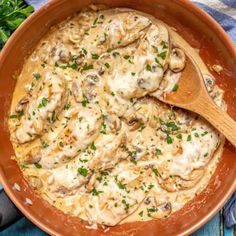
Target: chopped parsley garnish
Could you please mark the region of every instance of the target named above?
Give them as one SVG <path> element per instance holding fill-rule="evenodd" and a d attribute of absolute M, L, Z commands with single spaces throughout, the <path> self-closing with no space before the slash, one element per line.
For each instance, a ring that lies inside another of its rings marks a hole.
<path fill-rule="evenodd" d="M 98 191 L 95 187 L 92 191 L 92 195 L 95 196 L 97 196 L 101 193 L 103 193 L 103 191 Z"/>
<path fill-rule="evenodd" d="M 159 54 L 157 55 L 164 60 L 166 57 L 167 51 L 164 51 Z"/>
<path fill-rule="evenodd" d="M 52 124 L 53 123 L 57 120 L 57 117 L 55 111 L 53 111 L 51 117 L 49 117 L 47 118 L 48 122 Z"/>
<path fill-rule="evenodd" d="M 153 184 L 149 184 L 148 187 L 149 190 L 153 188 L 155 186 Z"/>
<path fill-rule="evenodd" d="M 128 211 L 130 206 L 123 198 L 122 203 L 123 203 L 125 207 L 124 209 L 127 213 Z"/>
<path fill-rule="evenodd" d="M 38 108 L 40 108 L 45 107 L 48 103 L 48 99 L 44 97 L 43 97 L 41 102 L 38 106 Z"/>
<path fill-rule="evenodd" d="M 137 151 L 136 150 L 131 152 L 130 153 L 131 159 L 134 160 L 136 159 L 137 155 Z"/>
<path fill-rule="evenodd" d="M 163 66 L 158 59 L 159 58 L 155 58 L 155 62 L 162 68 L 163 68 Z"/>
<path fill-rule="evenodd" d="M 179 87 L 178 84 L 175 84 L 173 88 L 172 89 L 173 92 L 176 92 L 177 91 Z"/>
<path fill-rule="evenodd" d="M 42 167 L 41 164 L 37 163 L 34 163 L 34 166 L 39 169 L 43 168 Z"/>
<path fill-rule="evenodd" d="M 125 189 L 125 185 L 123 185 L 123 184 L 119 182 L 120 183 L 117 183 L 118 188 L 124 190 Z"/>
<path fill-rule="evenodd" d="M 19 118 L 23 116 L 24 114 L 24 110 L 20 110 L 22 111 L 17 111 L 17 114 Z"/>
<path fill-rule="evenodd" d="M 204 135 L 208 134 L 208 131 L 206 131 L 202 133 L 201 136 L 206 136 Z"/>
<path fill-rule="evenodd" d="M 71 102 L 70 102 L 66 104 L 65 104 L 63 108 L 65 110 L 69 110 L 70 106 L 71 106 Z"/>
<path fill-rule="evenodd" d="M 89 102 L 87 98 L 83 98 L 85 99 L 81 101 L 82 106 L 85 107 L 86 107 Z"/>
<path fill-rule="evenodd" d="M 29 132 L 27 132 L 27 135 L 31 137 L 34 136 Z"/>
<path fill-rule="evenodd" d="M 152 67 L 148 64 L 146 64 L 146 70 L 152 72 Z"/>
<path fill-rule="evenodd" d="M 42 76 L 38 73 L 33 73 L 33 77 L 38 81 L 41 77 Z"/>
<path fill-rule="evenodd" d="M 156 46 L 152 45 L 152 49 L 153 48 L 155 53 L 158 53 L 158 48 Z"/>
<path fill-rule="evenodd" d="M 81 54 L 86 55 L 87 55 L 87 50 L 83 48 L 82 48 L 80 52 Z"/>
<path fill-rule="evenodd" d="M 176 122 L 169 122 L 165 124 L 168 128 L 171 128 L 171 131 L 176 131 L 180 129 L 180 127 L 179 127 L 174 123 Z"/>
<path fill-rule="evenodd" d="M 20 167 L 21 169 L 25 169 L 28 168 L 27 164 L 23 163 L 20 163 Z"/>
<path fill-rule="evenodd" d="M 162 154 L 162 151 L 160 149 L 156 148 L 156 154 L 157 156 Z"/>
<path fill-rule="evenodd" d="M 136 73 L 135 72 L 131 72 L 131 75 L 134 76 L 135 76 Z"/>
<path fill-rule="evenodd" d="M 94 141 L 90 146 L 91 149 L 95 151 L 96 149 L 96 144 L 95 146 Z"/>
<path fill-rule="evenodd" d="M 82 71 L 86 71 L 92 69 L 93 69 L 93 65 L 91 64 L 89 64 L 85 63 L 84 66 L 83 66 L 81 71 L 84 72 Z"/>
<path fill-rule="evenodd" d="M 176 138 L 181 139 L 182 139 L 182 134 L 178 134 L 177 133 Z"/>
<path fill-rule="evenodd" d="M 95 18 L 94 22 L 93 20 L 93 26 L 95 26 L 97 24 L 98 18 Z"/>
<path fill-rule="evenodd" d="M 199 137 L 199 134 L 198 133 L 194 133 L 195 138 L 196 137 Z"/>
<path fill-rule="evenodd" d="M 172 138 L 168 133 L 166 139 L 167 144 L 172 144 L 173 143 L 173 139 Z"/>
<path fill-rule="evenodd" d="M 124 55 L 124 57 L 123 58 L 127 60 L 131 58 L 130 57 L 129 55 Z"/>
<path fill-rule="evenodd" d="M 77 168 L 79 169 L 77 170 L 79 174 L 85 177 L 88 175 L 88 169 L 87 169 L 83 167 L 79 167 L 81 168 Z"/>
<path fill-rule="evenodd" d="M 13 114 L 8 117 L 11 119 L 17 118 L 17 115 L 15 114 Z"/>
<path fill-rule="evenodd" d="M 204 157 L 207 157 L 208 155 L 208 153 L 206 153 L 205 152 Z"/>
<path fill-rule="evenodd" d="M 113 92 L 110 93 L 112 94 L 110 95 L 115 96 L 115 93 Z"/>
<path fill-rule="evenodd" d="M 103 122 L 101 126 L 101 128 L 100 133 L 105 134 L 106 134 L 106 124 Z"/>
<path fill-rule="evenodd" d="M 191 141 L 191 138 L 192 140 L 190 133 L 187 137 L 187 141 Z"/>
<path fill-rule="evenodd" d="M 159 176 L 159 173 L 157 169 L 153 168 L 152 169 L 152 170 L 156 176 Z"/>
<path fill-rule="evenodd" d="M 142 217 L 143 217 L 143 211 L 141 211 L 140 213 L 139 211 L 139 216 Z"/>
<path fill-rule="evenodd" d="M 46 140 L 40 139 L 41 144 L 43 148 L 46 148 L 50 145 L 48 144 L 44 141 Z"/>
<path fill-rule="evenodd" d="M 59 144 L 60 147 L 64 147 L 64 143 L 60 141 Z"/>
<path fill-rule="evenodd" d="M 141 124 L 141 125 L 138 130 L 140 133 L 146 126 L 143 124 Z"/>
<path fill-rule="evenodd" d="M 110 68 L 110 64 L 108 63 L 103 64 L 107 67 L 105 68 Z"/>
<path fill-rule="evenodd" d="M 91 53 L 92 59 L 99 59 L 99 56 L 100 55 L 96 54 Z"/>
<path fill-rule="evenodd" d="M 154 208 L 147 208 L 147 213 L 149 214 L 147 214 L 150 218 L 151 214 L 149 213 L 152 213 L 156 211 L 157 210 L 153 207 Z"/>
<path fill-rule="evenodd" d="M 161 45 L 163 49 L 169 48 L 168 47 L 168 43 L 165 41 L 161 41 Z"/>

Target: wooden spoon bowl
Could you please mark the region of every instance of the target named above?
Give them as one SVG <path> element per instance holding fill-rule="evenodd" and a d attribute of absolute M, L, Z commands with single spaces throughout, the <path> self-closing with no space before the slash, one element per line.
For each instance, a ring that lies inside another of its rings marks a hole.
<path fill-rule="evenodd" d="M 167 103 L 171 105 L 183 108 L 197 113 L 202 116 L 210 123 L 219 131 L 236 147 L 236 123 L 227 113 L 222 110 L 217 106 L 209 95 L 206 88 L 202 74 L 197 65 L 191 57 L 187 55 L 185 67 L 181 74 L 180 79 L 178 83 L 178 91 L 168 93 L 163 96 L 162 100 Z"/>

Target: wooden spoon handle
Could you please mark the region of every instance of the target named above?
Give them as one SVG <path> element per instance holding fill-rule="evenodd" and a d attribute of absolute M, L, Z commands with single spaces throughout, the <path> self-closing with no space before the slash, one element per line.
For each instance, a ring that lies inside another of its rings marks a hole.
<path fill-rule="evenodd" d="M 231 144 L 233 144 L 236 148 L 236 121 L 231 118 L 227 113 L 223 111 L 209 98 L 207 98 L 203 96 L 201 100 L 196 106 L 194 110 L 202 116 L 207 120 L 219 131 L 229 140 Z"/>

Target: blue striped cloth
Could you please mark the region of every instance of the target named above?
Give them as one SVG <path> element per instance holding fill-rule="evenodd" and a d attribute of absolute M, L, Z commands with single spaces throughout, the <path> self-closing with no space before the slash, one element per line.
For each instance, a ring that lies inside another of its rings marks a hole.
<path fill-rule="evenodd" d="M 224 29 L 230 36 L 236 44 L 236 0 L 194 0 L 193 2 L 203 9 L 217 21 Z M 17 222 L 13 225 L 7 229 L 0 233 L 1 236 L 9 236 L 16 235 L 20 236 L 29 235 L 42 236 L 47 235 L 36 227 L 29 221 L 25 218 L 23 218 Z M 234 193 L 232 197 L 226 205 L 224 215 L 226 224 L 228 227 L 232 226 L 236 224 L 236 193 Z M 33 6 L 35 10 L 47 2 L 47 0 L 24 0 L 29 4 Z M 18 233 L 12 233 L 16 231 Z M 1 190 L 1 185 L 0 188 Z"/>

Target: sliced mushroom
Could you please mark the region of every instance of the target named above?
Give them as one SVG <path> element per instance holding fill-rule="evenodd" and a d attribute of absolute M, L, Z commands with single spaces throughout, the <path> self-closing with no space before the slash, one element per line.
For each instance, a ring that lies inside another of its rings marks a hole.
<path fill-rule="evenodd" d="M 25 96 L 25 97 L 22 98 L 18 103 L 15 108 L 16 113 L 17 112 L 20 112 L 24 110 L 26 106 L 29 102 L 29 98 Z"/>
<path fill-rule="evenodd" d="M 113 133 L 114 132 L 119 131 L 121 128 L 121 120 L 115 115 L 109 115 L 107 121 L 108 119 L 108 123 L 109 127 Z"/>
<path fill-rule="evenodd" d="M 71 56 L 71 52 L 69 52 L 61 50 L 59 53 L 59 57 L 61 62 L 64 63 L 68 63 L 70 60 Z"/>
<path fill-rule="evenodd" d="M 160 177 L 158 177 L 158 181 L 162 188 L 168 191 L 169 192 L 176 192 L 174 191 L 189 189 L 195 186 L 200 180 L 202 176 L 198 176 L 194 179 L 190 180 L 185 180 L 182 178 L 178 176 L 168 176 L 170 177 L 164 180 Z"/>
<path fill-rule="evenodd" d="M 172 210 L 172 206 L 170 202 L 168 202 L 155 208 L 153 209 L 155 209 L 154 212 L 153 212 L 148 213 L 152 216 L 151 217 L 158 219 L 161 219 L 166 218 L 171 214 Z"/>
<path fill-rule="evenodd" d="M 38 177 L 34 176 L 27 176 L 27 179 L 30 185 L 36 190 L 38 190 L 43 187 L 43 183 L 42 182 Z"/>
<path fill-rule="evenodd" d="M 171 214 L 172 210 L 172 206 L 170 202 L 162 200 L 160 201 L 157 197 L 153 196 L 147 196 L 144 201 L 144 203 L 148 205 L 147 212 L 148 210 L 148 215 L 153 218 L 160 219 L 168 217 Z"/>
<path fill-rule="evenodd" d="M 71 190 L 64 186 L 60 186 L 58 187 L 53 191 L 58 198 L 62 198 L 66 196 L 70 196 L 74 194 L 75 190 Z"/>
<path fill-rule="evenodd" d="M 82 82 L 81 86 L 83 93 L 84 96 L 90 101 L 96 97 L 98 93 L 97 88 L 98 90 L 100 80 L 99 76 L 96 74 L 88 74 Z"/>
<path fill-rule="evenodd" d="M 40 149 L 42 149 L 38 146 L 34 147 L 26 154 L 24 158 L 25 158 L 25 163 L 31 164 L 38 163 L 41 159 Z"/>
<path fill-rule="evenodd" d="M 80 86 L 79 81 L 73 81 L 72 86 L 72 91 L 74 98 L 76 102 L 81 102 L 83 100 L 83 96 L 82 91 L 80 88 Z"/>
<path fill-rule="evenodd" d="M 137 130 L 142 124 L 142 120 L 137 117 L 135 113 L 133 113 L 127 112 L 122 118 L 129 127 L 129 130 L 132 131 Z"/>
<path fill-rule="evenodd" d="M 171 52 L 170 57 L 169 68 L 174 72 L 179 72 L 183 70 L 185 66 L 186 61 L 186 57 L 184 52 L 179 48 L 174 48 Z"/>
<path fill-rule="evenodd" d="M 88 183 L 86 185 L 86 192 L 91 192 L 93 189 L 95 185 L 97 179 L 99 175 L 98 173 L 93 173 L 93 174 L 89 176 L 88 181 Z"/>

